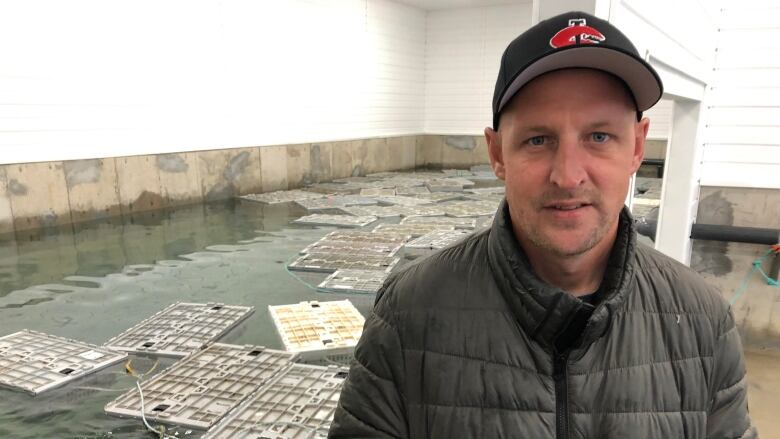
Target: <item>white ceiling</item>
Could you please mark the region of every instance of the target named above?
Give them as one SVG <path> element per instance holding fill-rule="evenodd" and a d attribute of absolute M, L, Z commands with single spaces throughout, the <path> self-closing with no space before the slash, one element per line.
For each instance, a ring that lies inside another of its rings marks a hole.
<path fill-rule="evenodd" d="M 432 10 L 449 9 L 469 7 L 492 6 L 498 5 L 521 4 L 531 3 L 533 0 L 395 0 L 393 1 L 426 10 Z"/>

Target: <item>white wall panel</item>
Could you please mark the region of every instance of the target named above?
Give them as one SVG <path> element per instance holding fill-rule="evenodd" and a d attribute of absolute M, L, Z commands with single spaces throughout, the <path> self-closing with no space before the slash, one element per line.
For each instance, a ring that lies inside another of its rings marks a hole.
<path fill-rule="evenodd" d="M 0 41 L 11 42 L 0 46 L 0 163 L 12 163 L 115 156 L 422 133 L 424 117 L 426 12 L 385 0 L 279 0 L 258 2 L 253 0 L 181 0 L 120 2 L 97 0 L 5 2 L 0 17 Z"/>
<path fill-rule="evenodd" d="M 427 17 L 426 61 L 425 132 L 435 134 L 481 134 L 485 127 L 492 124 L 491 102 L 501 55 L 509 42 L 530 26 L 531 18 L 531 3 L 500 6 L 429 11 Z"/>
<path fill-rule="evenodd" d="M 780 8 L 776 1 L 742 1 L 730 0 L 725 2 L 720 12 L 714 75 L 707 103 L 710 107 L 706 120 L 707 125 L 703 133 L 704 143 L 701 185 L 770 188 L 780 189 L 780 61 Z"/>
<path fill-rule="evenodd" d="M 644 113 L 644 116 L 650 119 L 650 128 L 648 134 L 648 139 L 668 140 L 671 127 L 672 115 L 672 101 L 666 99 L 662 99 L 653 107 Z"/>

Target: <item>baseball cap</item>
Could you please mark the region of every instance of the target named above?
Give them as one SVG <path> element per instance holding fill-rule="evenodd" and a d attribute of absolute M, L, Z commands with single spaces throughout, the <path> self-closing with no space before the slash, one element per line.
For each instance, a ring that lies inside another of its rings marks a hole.
<path fill-rule="evenodd" d="M 662 81 L 652 66 L 640 57 L 636 48 L 624 34 L 609 22 L 584 12 L 574 11 L 555 16 L 540 22 L 520 35 L 509 44 L 502 57 L 493 98 L 493 127 L 497 130 L 501 112 L 517 92 L 526 84 L 538 76 L 553 71 L 568 68 L 590 68 L 610 73 L 623 81 L 633 96 L 638 113 L 649 109 L 661 98 L 663 91 Z"/>

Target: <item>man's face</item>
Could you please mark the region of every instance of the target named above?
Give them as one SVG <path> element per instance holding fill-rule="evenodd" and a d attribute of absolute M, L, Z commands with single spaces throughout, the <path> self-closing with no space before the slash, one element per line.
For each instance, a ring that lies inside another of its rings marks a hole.
<path fill-rule="evenodd" d="M 649 120 L 636 121 L 636 110 L 628 92 L 618 80 L 603 72 L 585 69 L 567 69 L 546 74 L 525 85 L 502 113 L 498 133 L 489 128 L 486 132 L 491 162 L 496 175 L 506 183 L 506 195 L 515 232 L 523 246 L 532 245 L 560 256 L 578 255 L 586 252 L 614 234 L 619 214 L 625 200 L 631 176 L 641 164 Z"/>

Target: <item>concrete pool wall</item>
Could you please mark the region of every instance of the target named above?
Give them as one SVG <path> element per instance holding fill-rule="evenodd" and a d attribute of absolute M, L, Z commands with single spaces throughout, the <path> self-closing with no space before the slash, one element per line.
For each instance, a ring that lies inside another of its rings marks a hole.
<path fill-rule="evenodd" d="M 421 166 L 436 168 L 463 168 L 488 162 L 485 139 L 481 136 L 415 135 L 407 136 L 286 145 L 222 149 L 203 151 L 65 161 L 0 165 L 0 235 L 52 226 L 58 226 L 194 203 L 230 198 L 236 195 L 296 188 L 312 183 L 391 170 L 406 170 Z"/>

